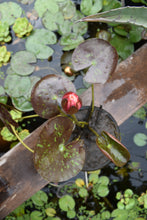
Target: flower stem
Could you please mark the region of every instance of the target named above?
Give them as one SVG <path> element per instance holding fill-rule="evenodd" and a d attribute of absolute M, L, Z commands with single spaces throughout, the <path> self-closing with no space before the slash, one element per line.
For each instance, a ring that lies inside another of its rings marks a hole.
<path fill-rule="evenodd" d="M 34 153 L 34 150 L 33 150 L 24 143 L 22 139 L 21 139 L 17 133 L 17 131 L 16 131 L 14 126 L 10 124 L 12 130 L 17 138 L 25 148 L 27 148 L 30 152 Z"/>
<path fill-rule="evenodd" d="M 33 114 L 35 115 L 30 115 L 19 118 L 19 120 L 22 120 L 30 118 L 39 117 L 39 115 L 37 114 Z"/>
<path fill-rule="evenodd" d="M 82 128 L 86 125 L 88 125 L 88 122 L 82 121 L 78 121 L 75 115 L 74 114 L 72 115 L 71 116 L 73 120 L 76 124 L 77 125 L 80 127 L 82 127 Z"/>
<path fill-rule="evenodd" d="M 89 127 L 88 127 L 90 131 L 94 132 L 92 133 L 96 135 L 96 137 L 100 137 L 100 136 L 93 128 Z"/>

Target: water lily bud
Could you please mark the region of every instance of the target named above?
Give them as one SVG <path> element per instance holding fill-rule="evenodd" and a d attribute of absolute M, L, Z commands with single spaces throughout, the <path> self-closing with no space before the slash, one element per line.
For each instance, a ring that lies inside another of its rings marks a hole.
<path fill-rule="evenodd" d="M 82 104 L 82 102 L 78 95 L 73 92 L 68 92 L 62 97 L 62 101 L 61 104 L 64 111 L 68 114 L 74 114 L 81 108 Z"/>

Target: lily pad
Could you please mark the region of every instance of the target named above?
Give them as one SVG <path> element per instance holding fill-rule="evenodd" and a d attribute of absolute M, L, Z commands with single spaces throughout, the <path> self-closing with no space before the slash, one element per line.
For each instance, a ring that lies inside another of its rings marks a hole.
<path fill-rule="evenodd" d="M 61 101 L 62 97 L 65 93 L 69 91 L 76 92 L 75 86 L 74 85 L 71 81 L 66 78 L 62 76 L 59 76 L 52 74 L 44 77 L 39 81 L 36 83 L 32 91 L 31 98 L 31 102 L 34 109 L 37 114 L 44 118 L 49 118 L 59 114 L 58 104 L 59 105 L 61 105 Z"/>
<path fill-rule="evenodd" d="M 29 90 L 31 86 L 31 82 L 29 78 L 30 77 L 23 77 L 16 75 L 8 75 L 5 80 L 4 86 L 5 90 L 9 96 L 10 95 L 12 97 L 17 97 L 24 96 Z"/>
<path fill-rule="evenodd" d="M 85 127 L 81 129 L 77 125 L 72 134 L 72 138 L 74 139 L 80 136 L 84 141 L 86 154 L 85 163 L 83 169 L 85 171 L 91 171 L 100 169 L 107 165 L 110 161 L 101 151 L 97 146 L 96 141 L 96 135 L 86 127 Z M 89 126 L 92 128 L 99 134 L 104 130 L 110 133 L 118 139 L 120 138 L 120 133 L 119 128 L 115 120 L 114 119 L 108 112 L 101 108 L 95 107 L 92 115 L 89 121 Z M 78 113 L 76 113 L 77 119 L 81 121 L 87 121 L 91 110 L 89 106 L 80 109 Z"/>
<path fill-rule="evenodd" d="M 111 38 L 110 42 L 112 46 L 116 48 L 118 55 L 124 60 L 130 56 L 134 51 L 134 44 L 132 42 L 131 43 L 129 39 L 116 35 L 115 35 Z"/>
<path fill-rule="evenodd" d="M 48 10 L 55 14 L 56 13 L 58 12 L 59 8 L 57 3 L 55 2 L 57 1 L 49 0 L 36 0 L 35 3 L 35 9 L 38 13 L 39 17 L 42 17 L 44 13 Z"/>
<path fill-rule="evenodd" d="M 88 0 L 82 0 L 80 6 L 81 12 L 86 15 L 91 15 L 99 12 L 102 8 L 103 7 L 102 0 L 93 0 L 95 1 L 91 0 L 86 1 Z"/>
<path fill-rule="evenodd" d="M 63 14 L 59 11 L 58 13 L 54 14 L 51 12 L 47 10 L 43 15 L 42 20 L 42 24 L 43 22 L 44 27 L 51 31 L 55 31 L 58 30 L 58 25 L 60 25 L 58 24 L 63 25 L 65 20 L 64 19 Z"/>
<path fill-rule="evenodd" d="M 17 3 L 13 2 L 9 1 L 11 2 L 5 2 L 0 4 L 0 10 L 1 18 L 0 18 L 2 22 L 6 22 L 10 25 L 12 25 L 15 21 L 16 18 L 21 17 L 22 11 L 22 9 Z"/>
<path fill-rule="evenodd" d="M 72 34 L 65 35 L 61 37 L 60 41 L 60 45 L 63 46 L 64 46 L 63 49 L 65 51 L 71 50 L 77 47 L 80 43 L 84 41 L 84 38 L 82 36 L 78 35 L 75 33 L 70 33 Z"/>
<path fill-rule="evenodd" d="M 57 40 L 56 35 L 52 32 L 48 30 L 44 29 L 35 29 L 32 33 L 27 39 L 26 43 L 25 44 L 26 49 L 31 52 L 35 54 L 38 59 L 46 59 L 52 55 L 54 51 L 53 50 L 51 47 L 47 46 L 48 45 L 55 44 Z"/>
<path fill-rule="evenodd" d="M 24 76 L 27 75 L 29 75 L 34 71 L 35 67 L 31 65 L 31 64 L 36 62 L 36 58 L 34 54 L 28 51 L 20 51 L 16 53 L 15 53 L 12 58 L 11 61 L 11 67 L 14 71 L 16 74 Z"/>
<path fill-rule="evenodd" d="M 13 97 L 10 99 L 12 99 L 12 103 L 14 106 L 14 107 L 23 112 L 28 112 L 33 110 L 32 104 L 31 103 L 26 97 L 22 96 L 18 97 L 15 97 L 17 98 Z"/>
<path fill-rule="evenodd" d="M 42 177 L 50 182 L 58 182 L 65 181 L 71 178 L 79 173 L 82 168 L 84 164 L 85 156 L 85 151 L 83 147 L 83 140 L 77 140 L 67 144 L 67 142 L 73 130 L 74 126 L 73 122 L 69 118 L 61 116 L 56 116 L 48 121 L 48 122 L 42 130 L 39 136 L 37 144 L 35 147 L 34 158 L 34 163 L 35 167 L 39 173 Z"/>
<path fill-rule="evenodd" d="M 122 142 L 120 142 L 110 134 L 107 132 L 103 131 L 101 135 L 101 136 L 96 139 L 96 142 L 101 151 L 117 166 L 120 167 L 124 166 L 128 161 L 130 158 L 130 154 L 125 146 L 120 143 Z"/>
<path fill-rule="evenodd" d="M 74 51 L 72 57 L 72 63 L 75 70 L 78 71 L 87 68 L 89 68 L 84 79 L 86 82 L 91 83 L 102 83 L 104 84 L 107 80 L 109 76 L 115 69 L 117 64 L 118 56 L 116 51 L 114 47 L 113 47 L 106 41 L 101 39 L 93 38 L 87 40 L 79 45 Z"/>

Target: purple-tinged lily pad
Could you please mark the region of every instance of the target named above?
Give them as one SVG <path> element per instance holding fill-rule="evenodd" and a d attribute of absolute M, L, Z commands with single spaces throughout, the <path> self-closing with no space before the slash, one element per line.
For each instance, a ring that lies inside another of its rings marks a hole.
<path fill-rule="evenodd" d="M 31 102 L 34 109 L 37 114 L 42 117 L 47 119 L 56 115 L 60 113 L 59 112 L 58 105 L 61 105 L 61 101 L 62 97 L 65 93 L 69 91 L 76 92 L 75 86 L 74 85 L 71 81 L 66 78 L 62 76 L 58 76 L 53 74 L 52 75 L 48 75 L 44 77 L 36 83 L 32 91 L 31 98 Z"/>
<path fill-rule="evenodd" d="M 118 56 L 115 48 L 110 45 L 107 41 L 101 39 L 93 38 L 87 40 L 79 45 L 74 51 L 72 57 L 72 63 L 75 70 L 78 71 L 87 68 L 89 68 L 84 78 L 85 81 L 89 83 L 100 83 L 104 84 L 107 80 L 110 74 L 114 72 L 115 69 L 117 64 Z"/>
<path fill-rule="evenodd" d="M 85 151 L 83 147 L 83 140 L 77 140 L 67 143 L 68 139 L 69 139 L 74 127 L 73 122 L 69 118 L 61 116 L 56 116 L 48 121 L 48 122 L 42 130 L 39 136 L 37 146 L 36 144 L 34 155 L 34 163 L 35 167 L 38 172 L 42 177 L 50 182 L 58 182 L 65 181 L 71 178 L 79 173 L 82 168 L 84 164 L 85 156 Z"/>
<path fill-rule="evenodd" d="M 117 166 L 120 167 L 124 166 L 128 161 L 130 158 L 130 154 L 127 149 L 123 144 L 110 134 L 107 132 L 103 131 L 100 137 L 99 136 L 96 140 L 97 145 L 99 148 L 104 154 L 106 156 Z"/>

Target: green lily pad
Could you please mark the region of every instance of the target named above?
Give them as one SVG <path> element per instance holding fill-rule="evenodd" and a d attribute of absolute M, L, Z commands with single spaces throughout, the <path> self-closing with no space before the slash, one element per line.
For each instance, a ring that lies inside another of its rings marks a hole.
<path fill-rule="evenodd" d="M 112 46 L 116 48 L 118 55 L 124 60 L 130 56 L 134 51 L 134 45 L 133 43 L 129 41 L 129 39 L 116 35 L 114 35 L 113 38 L 111 38 L 110 42 Z"/>
<path fill-rule="evenodd" d="M 55 44 L 57 40 L 56 35 L 52 32 L 48 30 L 44 29 L 35 29 L 32 33 L 27 39 L 26 43 L 25 44 L 26 49 L 31 52 L 35 54 L 38 59 L 46 59 L 51 56 L 52 56 L 53 52 L 54 52 L 52 48 L 46 45 L 48 45 Z"/>
<path fill-rule="evenodd" d="M 118 56 L 116 51 L 107 41 L 100 39 L 94 38 L 92 38 L 85 41 L 78 46 L 74 51 L 72 57 L 72 63 L 75 70 L 78 71 L 87 68 L 89 68 L 85 75 L 84 80 L 89 83 L 105 83 L 107 80 L 110 74 L 115 70 L 117 63 Z"/>
<path fill-rule="evenodd" d="M 58 12 L 59 8 L 57 3 L 55 2 L 57 1 L 49 0 L 36 0 L 35 2 L 35 6 L 34 6 L 36 11 L 38 12 L 39 17 L 42 17 L 44 13 L 48 10 L 52 12 L 54 14 Z"/>
<path fill-rule="evenodd" d="M 20 97 L 25 95 L 29 90 L 31 86 L 31 82 L 29 78 L 30 77 L 23 77 L 16 75 L 8 75 L 5 80 L 4 86 L 5 90 L 9 96 L 10 95 L 12 97 Z"/>
<path fill-rule="evenodd" d="M 11 97 L 12 101 L 12 103 L 16 109 L 17 109 L 24 112 L 28 112 L 33 110 L 32 104 L 31 103 L 28 99 L 23 96 L 19 96 L 21 97 Z"/>
<path fill-rule="evenodd" d="M 39 115 L 44 118 L 49 118 L 59 114 L 58 104 L 59 105 L 61 105 L 61 101 L 62 97 L 65 93 L 69 91 L 76 92 L 75 86 L 74 85 L 71 81 L 66 78 L 62 76 L 58 76 L 53 74 L 52 75 L 48 75 L 44 77 L 39 81 L 36 83 L 32 91 L 31 98 L 31 102 L 35 112 Z"/>
<path fill-rule="evenodd" d="M 85 158 L 85 151 L 83 147 L 83 140 L 78 140 L 71 142 L 67 144 L 67 142 L 73 130 L 74 126 L 73 122 L 69 118 L 61 116 L 57 116 L 50 119 L 40 133 L 37 144 L 35 147 L 34 158 L 34 164 L 36 169 L 43 178 L 51 182 L 58 182 L 65 181 L 72 177 L 77 175 L 83 167 Z"/>
<path fill-rule="evenodd" d="M 47 10 L 43 15 L 42 20 L 42 24 L 43 22 L 44 27 L 51 31 L 55 31 L 58 30 L 58 26 L 59 24 L 62 25 L 64 24 L 64 19 L 63 15 L 60 11 L 55 14 L 54 14 L 51 12 Z"/>
<path fill-rule="evenodd" d="M 20 51 L 16 53 L 15 53 L 12 58 L 11 61 L 11 67 L 14 71 L 17 74 L 22 76 L 29 75 L 34 71 L 35 67 L 31 65 L 31 64 L 36 62 L 36 58 L 34 54 L 28 51 Z"/>
<path fill-rule="evenodd" d="M 145 146 L 147 143 L 147 135 L 143 133 L 138 133 L 134 135 L 133 139 L 135 144 L 140 147 Z"/>
<path fill-rule="evenodd" d="M 71 197 L 73 196 L 67 195 L 65 195 L 59 199 L 59 205 L 61 209 L 61 210 L 66 211 L 73 210 L 75 206 L 75 200 Z"/>
<path fill-rule="evenodd" d="M 85 15 L 91 15 L 99 12 L 102 8 L 103 7 L 102 0 L 93 0 L 95 1 L 91 0 L 86 1 L 88 0 L 82 0 L 80 6 L 81 12 Z"/>
<path fill-rule="evenodd" d="M 120 167 L 124 166 L 128 161 L 130 159 L 130 155 L 126 147 L 123 145 L 115 138 L 110 134 L 107 132 L 103 131 L 100 137 L 97 137 L 96 141 L 97 145 L 99 148 L 104 154 L 106 156 L 117 166 Z"/>
<path fill-rule="evenodd" d="M 11 2 L 5 2 L 0 4 L 0 8 L 1 20 L 2 22 L 6 22 L 10 25 L 12 25 L 15 21 L 16 18 L 21 17 L 22 11 L 22 9 L 17 3 L 13 2 L 9 1 Z"/>
<path fill-rule="evenodd" d="M 67 0 L 63 2 L 64 3 L 59 4 L 59 9 L 62 13 L 64 17 L 65 20 L 68 20 L 73 18 L 76 12 L 76 7 L 74 3 L 74 2 L 71 1 L 71 0 Z"/>
<path fill-rule="evenodd" d="M 82 36 L 78 35 L 75 33 L 70 33 L 72 34 L 65 35 L 61 37 L 60 41 L 60 45 L 63 46 L 64 46 L 63 49 L 65 51 L 71 50 L 75 48 L 81 43 L 85 40 L 84 39 Z"/>

